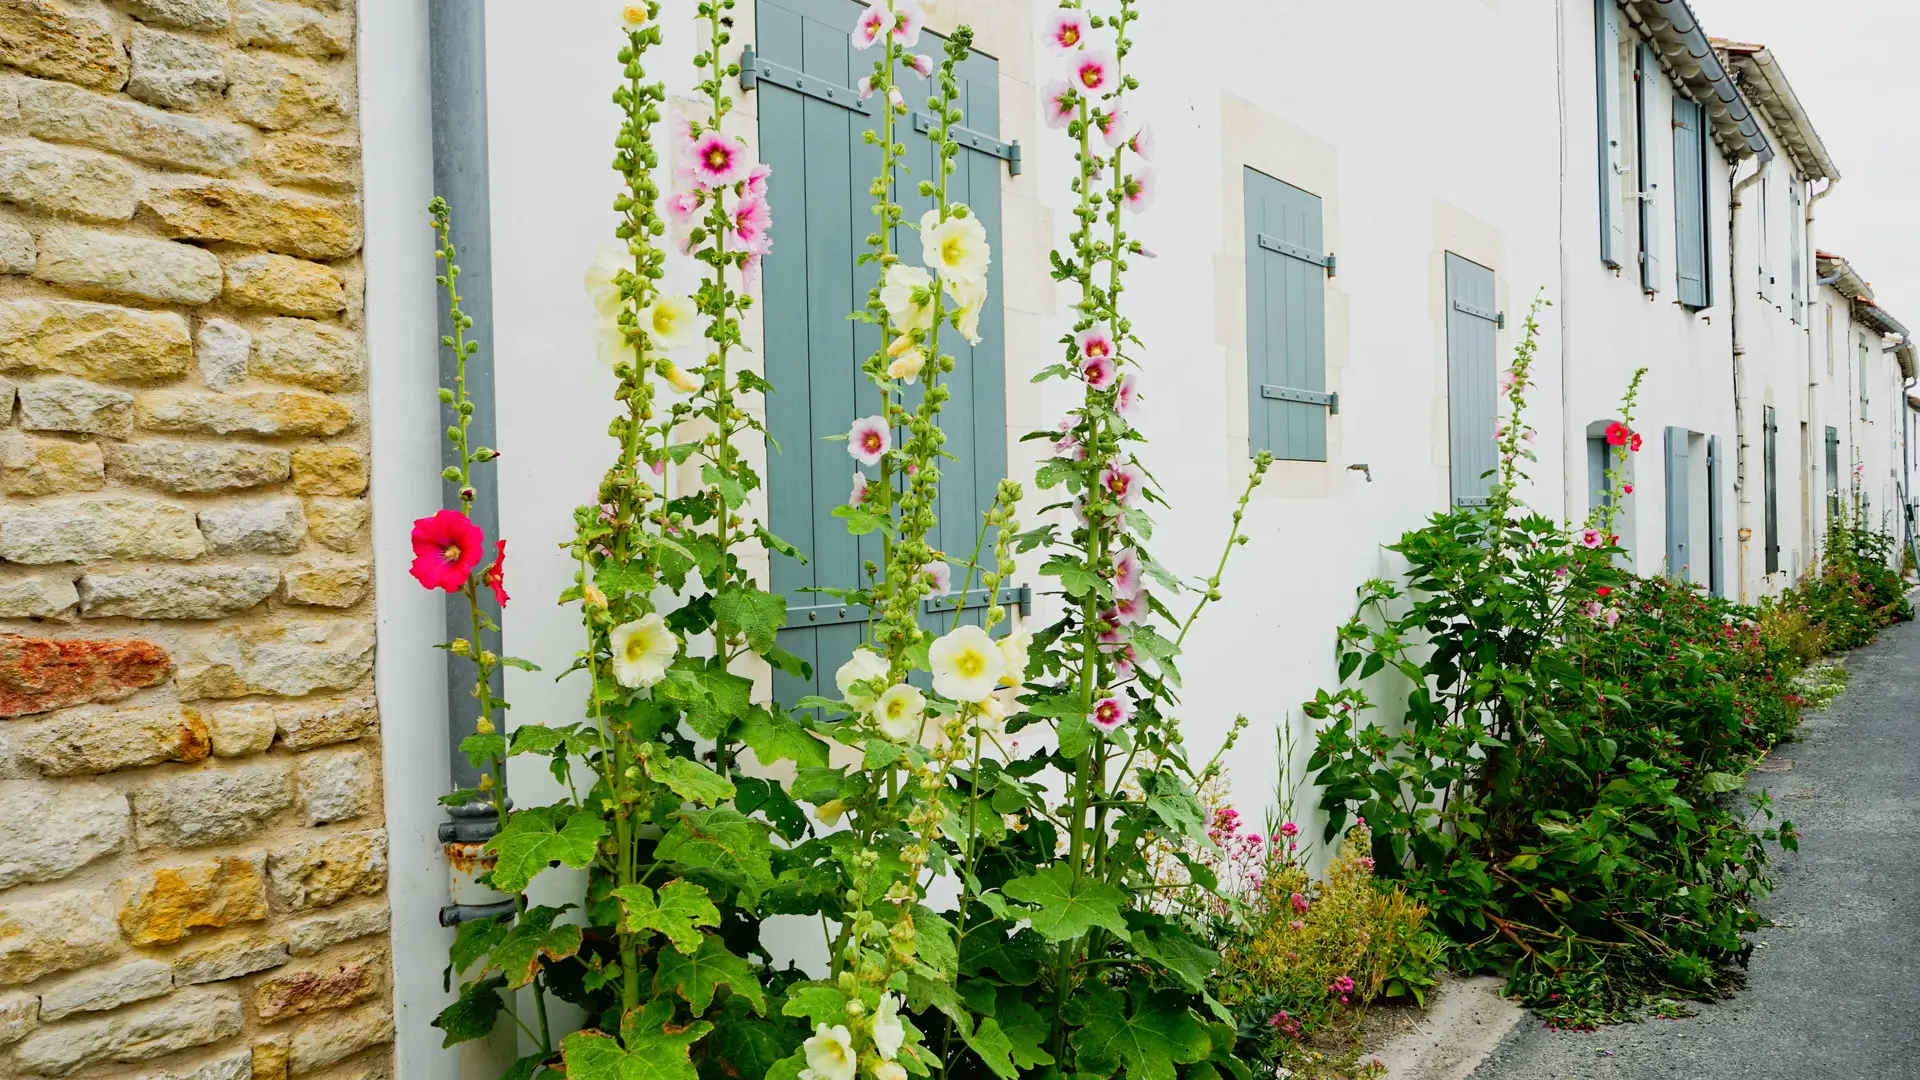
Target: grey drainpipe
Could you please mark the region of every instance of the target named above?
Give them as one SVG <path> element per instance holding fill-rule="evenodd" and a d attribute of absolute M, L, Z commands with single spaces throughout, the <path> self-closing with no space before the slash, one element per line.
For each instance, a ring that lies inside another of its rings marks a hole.
<path fill-rule="evenodd" d="M 1741 193 L 1764 175 L 1764 169 L 1774 156 L 1770 146 L 1756 155 L 1756 169 L 1751 176 L 1731 185 L 1729 212 L 1729 276 L 1730 332 L 1732 344 L 1732 373 L 1736 432 L 1736 471 L 1734 484 L 1736 491 L 1736 538 L 1739 554 L 1737 567 L 1740 583 L 1740 603 L 1748 602 L 1745 573 L 1750 533 L 1746 524 L 1749 498 L 1745 486 L 1748 445 L 1744 423 L 1744 406 L 1741 373 L 1744 349 L 1740 342 L 1739 300 L 1741 295 L 1738 280 L 1741 268 L 1737 240 Z"/>
<path fill-rule="evenodd" d="M 491 271 L 489 159 L 487 131 L 485 0 L 429 0 L 434 185 L 452 208 L 452 239 L 462 273 L 459 279 L 463 312 L 474 322 L 466 337 L 482 346 L 467 362 L 466 384 L 474 409 L 469 431 L 472 445 L 496 447 Z M 471 679 L 460 666 L 448 663 L 447 750 L 454 789 L 476 788 L 481 773 L 471 765 L 458 746 L 471 731 L 475 714 Z M 477 804 L 451 808 L 438 833 L 458 876 L 462 867 L 471 869 L 478 845 L 496 832 L 499 820 L 493 806 Z M 500 537 L 496 469 L 489 467 L 474 471 L 475 522 L 489 539 Z M 443 925 L 513 909 L 512 901 L 482 905 L 461 904 L 458 897 L 440 913 Z M 465 599 L 449 594 L 446 607 L 448 639 L 465 638 L 472 633 Z M 440 375 L 443 386 L 453 386 L 456 365 L 451 349 L 440 348 Z M 444 482 L 443 505 L 457 505 L 457 483 Z M 480 645 L 501 653 L 499 633 L 487 630 Z M 443 306 L 439 316 L 441 334 L 452 334 L 450 317 Z M 443 442 L 443 464 L 458 464 L 454 447 Z M 442 406 L 442 426 L 456 422 L 452 406 Z"/>

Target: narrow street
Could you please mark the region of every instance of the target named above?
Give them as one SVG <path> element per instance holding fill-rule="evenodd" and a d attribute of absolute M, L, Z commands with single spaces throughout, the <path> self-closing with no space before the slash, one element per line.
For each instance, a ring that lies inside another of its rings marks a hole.
<path fill-rule="evenodd" d="M 1589 1034 L 1554 1034 L 1530 1021 L 1509 1034 L 1475 1073 L 1476 1080 L 1571 1080 L 1575 1078 L 1690 1078 L 1696 1080 L 1787 1078 L 1903 1078 L 1920 1076 L 1920 1030 L 1912 1011 L 1920 967 L 1920 701 L 1911 679 L 1920 666 L 1920 623 L 1892 627 L 1874 644 L 1847 657 L 1851 685 L 1827 712 L 1807 717 L 1800 741 L 1780 747 L 1750 782 L 1772 791 L 1780 811 L 1802 832 L 1802 850 L 1776 861 L 1777 888 L 1766 911 L 1778 925 L 1760 933 L 1747 987 L 1724 1004 L 1700 1007 L 1695 1018 L 1618 1026 Z"/>

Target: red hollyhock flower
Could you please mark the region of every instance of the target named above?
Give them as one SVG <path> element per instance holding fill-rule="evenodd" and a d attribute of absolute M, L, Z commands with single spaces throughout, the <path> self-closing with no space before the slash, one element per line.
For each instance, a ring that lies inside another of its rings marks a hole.
<path fill-rule="evenodd" d="M 1602 586 L 1597 588 L 1597 594 L 1601 597 L 1606 597 L 1614 590 L 1610 587 Z"/>
<path fill-rule="evenodd" d="M 1629 431 L 1622 423 L 1614 422 L 1609 424 L 1605 434 L 1607 443 L 1611 446 L 1618 447 L 1626 444 L 1629 436 Z"/>
<path fill-rule="evenodd" d="M 1636 432 L 1632 434 L 1630 447 L 1631 451 L 1636 452 L 1640 451 L 1643 442 L 1641 434 Z"/>
<path fill-rule="evenodd" d="M 484 554 L 484 538 L 480 530 L 464 513 L 444 508 L 431 517 L 416 520 L 410 538 L 416 556 L 409 572 L 426 588 L 455 592 L 463 589 Z"/>
<path fill-rule="evenodd" d="M 498 603 L 504 608 L 510 599 L 504 588 L 504 577 L 505 539 L 496 540 L 496 560 L 483 572 L 482 582 L 491 589 Z"/>

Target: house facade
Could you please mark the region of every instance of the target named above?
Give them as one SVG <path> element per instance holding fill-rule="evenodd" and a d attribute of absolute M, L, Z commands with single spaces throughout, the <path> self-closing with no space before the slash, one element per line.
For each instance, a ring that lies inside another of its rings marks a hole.
<path fill-rule="evenodd" d="M 278 1080 L 488 1077 L 513 1040 L 440 1048 L 450 880 L 444 794 L 461 783 L 472 710 L 434 644 L 448 637 L 448 606 L 408 576 L 410 525 L 444 504 L 443 315 L 428 200 L 448 198 L 475 340 L 476 439 L 504 454 L 482 473 L 483 530 L 512 544 L 499 649 L 547 669 L 505 673 L 516 720 L 578 718 L 577 609 L 548 602 L 573 583 L 565 547 L 610 458 L 613 375 L 597 361 L 582 272 L 612 238 L 619 3 L 449 0 L 22 0 L 0 48 L 0 827 L 31 834 L 0 860 L 0 1075 Z M 1448 507 L 1487 497 L 1502 374 L 1540 297 L 1527 500 L 1544 513 L 1584 520 L 1602 495 L 1607 430 L 1642 367 L 1622 540 L 1634 567 L 1755 603 L 1817 564 L 1828 520 L 1845 504 L 1901 536 L 1913 495 L 1913 350 L 1904 328 L 1815 225 L 1841 175 L 1769 49 L 1711 38 L 1682 0 L 1437 1 L 1396 10 L 1224 0 L 1234 27 L 1150 11 L 1128 65 L 1153 109 L 1155 202 L 1137 221 L 1135 332 L 1144 343 L 1142 456 L 1171 505 L 1154 538 L 1156 556 L 1187 579 L 1211 574 L 1256 454 L 1273 455 L 1213 609 L 1186 644 L 1185 732 L 1207 754 L 1247 716 L 1231 783 L 1245 809 L 1302 780 L 1312 731 L 1297 704 L 1338 679 L 1330 644 L 1361 583 L 1401 569 L 1383 546 Z M 768 484 L 745 509 L 809 555 L 750 566 L 790 606 L 781 644 L 814 663 L 812 681 L 752 670 L 760 695 L 811 694 L 860 639 L 863 624 L 811 590 L 849 585 L 866 553 L 832 514 L 852 474 L 840 435 L 854 416 L 869 270 L 860 263 L 876 102 L 859 95 L 853 0 L 738 0 L 725 59 L 742 63 L 726 128 L 772 169 L 773 245 L 742 332 L 773 441 L 744 448 Z M 961 68 L 969 142 L 954 176 L 993 244 L 990 298 L 950 406 L 945 521 L 973 522 L 1003 475 L 1030 482 L 1069 400 L 1032 376 L 1054 360 L 1073 313 L 1047 262 L 1072 225 L 1073 144 L 1044 123 L 1043 98 L 1061 62 L 1040 44 L 1045 0 L 928 0 L 929 31 L 971 23 L 977 52 Z M 697 110 L 691 0 L 667 0 L 655 60 L 673 109 Z M 1026 565 L 1010 600 L 1041 625 L 1057 600 Z M 550 774 L 515 772 L 515 797 L 541 803 Z M 924 131 L 913 130 L 908 162 L 930 165 Z M 675 256 L 667 281 L 688 289 L 694 268 Z M 579 882 L 540 878 L 555 903 Z"/>

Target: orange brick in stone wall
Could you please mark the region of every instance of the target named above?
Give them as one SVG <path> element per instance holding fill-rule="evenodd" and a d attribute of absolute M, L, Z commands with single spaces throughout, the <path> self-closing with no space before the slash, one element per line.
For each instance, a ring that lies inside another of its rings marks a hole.
<path fill-rule="evenodd" d="M 367 492 L 369 484 L 353 0 L 0 0 L 0 1077 L 93 1080 L 384 1080 L 392 1075 L 386 838 L 381 801 Z"/>

